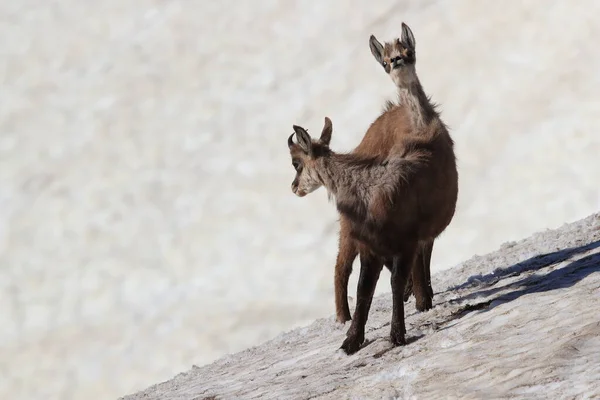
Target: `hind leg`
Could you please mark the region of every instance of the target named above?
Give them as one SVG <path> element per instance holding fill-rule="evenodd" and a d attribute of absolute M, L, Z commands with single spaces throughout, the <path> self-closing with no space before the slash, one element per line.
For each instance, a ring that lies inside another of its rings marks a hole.
<path fill-rule="evenodd" d="M 423 250 L 423 263 L 425 271 L 425 275 L 427 280 L 427 286 L 430 297 L 433 298 L 434 294 L 431 283 L 431 275 L 430 266 L 434 241 L 433 239 L 425 246 L 425 250 Z"/>
<path fill-rule="evenodd" d="M 413 294 L 413 284 L 412 273 L 408 275 L 404 291 L 404 294 L 403 298 L 404 302 L 407 302 L 412 294 Z M 388 269 L 391 273 L 393 270 L 393 258 L 391 259 L 386 259 L 385 264 L 384 264 Z"/>
<path fill-rule="evenodd" d="M 404 299 L 403 297 L 404 302 L 407 302 L 412 294 L 413 294 L 413 282 L 412 273 L 410 273 L 407 278 L 405 288 L 404 295 Z"/>
<path fill-rule="evenodd" d="M 432 301 L 433 293 L 430 281 L 430 263 L 433 244 L 433 240 L 421 243 L 412 272 L 413 282 L 413 290 L 416 300 L 416 307 L 418 311 L 425 311 L 432 308 Z"/>

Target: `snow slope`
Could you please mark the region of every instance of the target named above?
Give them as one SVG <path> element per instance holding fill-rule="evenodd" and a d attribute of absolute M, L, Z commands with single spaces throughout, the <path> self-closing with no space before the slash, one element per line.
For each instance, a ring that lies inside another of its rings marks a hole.
<path fill-rule="evenodd" d="M 440 104 L 456 142 L 460 176 L 459 205 L 454 221 L 434 247 L 433 268 L 438 271 L 529 233 L 589 215 L 600 208 L 600 112 L 599 3 L 534 0 L 506 3 L 471 0 L 286 1 L 122 0 L 22 0 L 0 2 L 0 334 L 0 398 L 110 398 L 142 388 L 195 364 L 200 365 L 333 313 L 333 264 L 336 252 L 336 213 L 323 192 L 299 200 L 289 190 L 293 174 L 285 142 L 294 122 L 317 131 L 327 114 L 334 122 L 333 146 L 341 151 L 354 148 L 386 99 L 394 97 L 393 85 L 373 59 L 366 43 L 371 32 L 383 40 L 399 35 L 401 20 L 410 24 L 417 38 L 419 74 L 427 92 Z"/>
<path fill-rule="evenodd" d="M 212 364 L 180 374 L 171 380 L 127 397 L 123 400 L 242 399 L 355 399 L 406 398 L 431 399 L 452 398 L 471 399 L 494 398 L 560 399 L 568 398 L 587 399 L 600 398 L 600 235 L 600 214 L 596 214 L 558 229 L 538 233 L 525 240 L 503 244 L 500 250 L 482 257 L 475 257 L 456 267 L 434 275 L 435 308 L 425 313 L 416 313 L 412 299 L 407 307 L 407 346 L 393 348 L 387 339 L 391 310 L 391 294 L 382 295 L 375 299 L 367 326 L 367 345 L 352 356 L 346 356 L 339 348 L 347 328 L 335 322 L 333 316 L 281 335 L 259 346 L 220 359 Z"/>

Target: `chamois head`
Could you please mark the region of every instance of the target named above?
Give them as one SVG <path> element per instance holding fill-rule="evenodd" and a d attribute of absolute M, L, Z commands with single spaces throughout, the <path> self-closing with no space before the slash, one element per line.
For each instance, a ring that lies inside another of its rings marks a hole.
<path fill-rule="evenodd" d="M 293 124 L 294 133 L 288 138 L 288 144 L 293 166 L 296 171 L 296 176 L 291 185 L 292 190 L 297 196 L 302 197 L 314 191 L 323 185 L 322 180 L 317 170 L 317 164 L 319 159 L 330 154 L 329 144 L 331 139 L 332 131 L 332 121 L 327 117 L 325 117 L 325 123 L 319 140 L 313 141 L 307 131 L 303 128 Z M 293 143 L 293 137 L 295 133 L 297 139 L 297 143 Z"/>
<path fill-rule="evenodd" d="M 401 38 L 396 38 L 391 42 L 387 42 L 383 45 L 371 34 L 369 42 L 372 54 L 379 64 L 381 64 L 397 86 L 402 86 L 410 81 L 415 77 L 414 68 L 416 61 L 415 45 L 416 45 L 414 36 L 410 28 L 403 21 Z"/>

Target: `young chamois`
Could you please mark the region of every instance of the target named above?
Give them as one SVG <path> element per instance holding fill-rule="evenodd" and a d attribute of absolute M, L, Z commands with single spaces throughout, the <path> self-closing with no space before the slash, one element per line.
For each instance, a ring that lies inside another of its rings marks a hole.
<path fill-rule="evenodd" d="M 434 107 L 426 96 L 417 76 L 415 68 L 416 59 L 414 35 L 408 26 L 402 22 L 402 37 L 382 46 L 372 34 L 369 41 L 372 54 L 390 76 L 398 89 L 399 107 L 407 107 L 411 115 L 410 123 L 414 129 L 405 132 L 409 135 L 418 135 L 418 131 L 430 125 L 438 125 L 442 135 L 448 135 L 447 131 Z M 335 301 L 337 321 L 343 323 L 351 319 L 347 296 L 347 288 L 353 262 L 359 252 L 358 245 L 351 236 L 347 219 L 340 214 L 340 232 L 338 253 L 335 268 Z M 433 293 L 430 275 L 430 264 L 434 240 L 422 242 L 418 251 L 416 263 L 422 269 L 416 269 L 408 281 L 405 293 L 405 301 L 414 291 L 417 310 L 422 311 L 431 309 Z M 386 157 L 395 145 L 397 151 L 402 150 L 396 146 L 403 145 L 394 137 L 369 129 L 360 144 L 353 152 L 355 154 Z M 389 101 L 385 109 L 397 107 Z M 453 153 L 452 144 L 450 139 L 448 151 Z M 453 164 L 448 167 L 455 172 L 457 166 Z M 391 264 L 385 264 L 391 272 Z"/>
<path fill-rule="evenodd" d="M 432 241 L 447 227 L 454 213 L 454 200 L 456 196 L 456 170 L 451 167 L 455 161 L 449 136 L 440 131 L 438 126 L 422 130 L 419 135 L 407 135 L 407 131 L 413 128 L 408 122 L 411 116 L 404 107 L 394 107 L 383 113 L 369 128 L 377 134 L 387 136 L 399 143 L 384 157 L 334 153 L 329 146 L 332 134 L 332 123 L 327 117 L 319 140 L 313 141 L 304 128 L 294 125 L 294 132 L 288 139 L 288 145 L 296 175 L 291 187 L 296 196 L 303 197 L 324 185 L 335 201 L 338 212 L 345 218 L 349 235 L 357 245 L 361 263 L 354 317 L 341 348 L 348 354 L 358 351 L 364 340 L 365 327 L 376 284 L 384 263 L 391 265 L 391 283 L 393 303 L 390 338 L 394 345 L 405 344 L 404 295 L 407 278 L 415 269 L 415 263 L 419 248 L 423 243 Z M 294 133 L 298 143 L 293 142 Z"/>

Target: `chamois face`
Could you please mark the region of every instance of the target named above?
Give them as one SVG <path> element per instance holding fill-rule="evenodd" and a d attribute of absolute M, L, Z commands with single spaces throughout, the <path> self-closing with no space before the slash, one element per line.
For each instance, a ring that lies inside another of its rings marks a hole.
<path fill-rule="evenodd" d="M 408 83 L 415 77 L 414 70 L 414 66 L 416 62 L 415 45 L 415 39 L 413 34 L 409 27 L 404 23 L 402 23 L 402 30 L 401 39 L 397 38 L 391 42 L 386 42 L 383 46 L 372 34 L 369 42 L 371 51 L 376 60 L 390 76 L 397 86 L 402 86 Z"/>
<path fill-rule="evenodd" d="M 308 133 L 303 127 L 293 125 L 294 132 L 288 139 L 288 145 L 292 160 L 292 164 L 296 172 L 296 176 L 291 185 L 292 190 L 297 196 L 302 197 L 313 192 L 324 184 L 323 183 L 317 170 L 319 158 L 326 157 L 330 154 L 329 146 L 332 132 L 332 124 L 330 119 L 325 116 L 325 124 L 321 136 L 318 141 L 313 141 Z M 293 137 L 295 133 L 298 143 L 293 143 Z"/>

